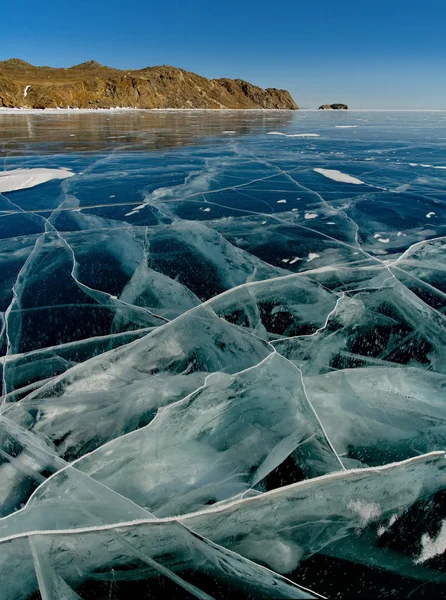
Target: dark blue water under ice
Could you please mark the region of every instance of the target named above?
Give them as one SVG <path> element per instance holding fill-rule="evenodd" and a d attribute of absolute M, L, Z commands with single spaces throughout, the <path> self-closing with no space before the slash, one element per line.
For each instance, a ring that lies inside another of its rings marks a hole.
<path fill-rule="evenodd" d="M 0 112 L 0 294 L 2 393 L 0 420 L 0 578 L 3 596 L 9 599 L 176 598 L 444 597 L 446 593 L 446 325 L 446 112 L 109 111 L 54 113 Z"/>

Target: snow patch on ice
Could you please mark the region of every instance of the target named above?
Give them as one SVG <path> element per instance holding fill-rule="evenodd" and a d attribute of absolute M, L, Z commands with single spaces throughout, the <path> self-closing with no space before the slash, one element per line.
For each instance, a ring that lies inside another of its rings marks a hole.
<path fill-rule="evenodd" d="M 361 500 L 351 500 L 347 506 L 350 509 L 357 513 L 361 519 L 362 525 L 365 526 L 374 519 L 379 518 L 382 513 L 382 509 L 378 504 L 370 502 L 365 502 Z"/>
<path fill-rule="evenodd" d="M 380 537 L 396 522 L 399 517 L 399 515 L 397 514 L 393 514 L 390 518 L 388 523 L 387 526 L 380 526 L 377 531 L 378 538 L 379 537 Z"/>
<path fill-rule="evenodd" d="M 279 204 L 286 204 L 287 202 L 287 200 L 283 199 L 276 202 Z"/>
<path fill-rule="evenodd" d="M 435 212 L 430 212 L 426 214 L 426 217 L 430 219 L 430 218 L 436 214 Z"/>
<path fill-rule="evenodd" d="M 424 562 L 438 555 L 443 554 L 446 550 L 446 519 L 443 520 L 441 528 L 436 538 L 431 538 L 428 532 L 422 535 L 421 542 L 422 548 L 420 556 L 415 560 L 415 564 L 419 564 Z"/>
<path fill-rule="evenodd" d="M 313 213 L 307 212 L 304 217 L 306 220 L 313 219 L 318 217 L 318 215 L 317 213 Z"/>
<path fill-rule="evenodd" d="M 314 171 L 328 178 L 338 182 L 348 183 L 356 185 L 364 184 L 364 182 L 357 178 L 341 172 L 342 171 L 336 170 L 319 168 L 315 168 Z"/>
<path fill-rule="evenodd" d="M 320 257 L 320 255 L 316 253 L 311 253 L 311 251 L 308 255 L 307 262 L 310 262 L 315 259 Z"/>
<path fill-rule="evenodd" d="M 3 171 L 0 172 L 0 192 L 8 192 L 30 188 L 54 179 L 65 179 L 76 175 L 71 170 L 65 169 L 35 168 L 29 169 L 19 169 Z"/>
<path fill-rule="evenodd" d="M 307 137 L 311 137 L 311 138 L 315 137 L 319 137 L 321 136 L 319 134 L 311 133 L 309 133 L 287 134 L 282 132 L 278 132 L 272 131 L 274 132 L 267 132 L 267 135 L 277 135 L 287 137 L 303 137 L 303 138 Z"/>

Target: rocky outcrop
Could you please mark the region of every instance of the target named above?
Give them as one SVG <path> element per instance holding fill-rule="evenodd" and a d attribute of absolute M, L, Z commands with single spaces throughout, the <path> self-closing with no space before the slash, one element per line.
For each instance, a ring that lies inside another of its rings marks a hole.
<path fill-rule="evenodd" d="M 342 104 L 339 103 L 335 104 L 326 104 L 319 107 L 319 110 L 348 110 L 348 106 L 346 104 Z"/>
<path fill-rule="evenodd" d="M 95 61 L 89 61 L 66 69 L 46 67 L 36 67 L 18 58 L 0 62 L 0 107 L 31 108 L 112 108 L 116 107 L 153 108 L 270 109 L 283 109 L 294 110 L 298 108 L 288 91 L 273 88 L 263 89 L 240 79 L 208 79 L 182 69 L 169 66 L 149 67 L 139 70 L 122 71 L 101 65 Z"/>

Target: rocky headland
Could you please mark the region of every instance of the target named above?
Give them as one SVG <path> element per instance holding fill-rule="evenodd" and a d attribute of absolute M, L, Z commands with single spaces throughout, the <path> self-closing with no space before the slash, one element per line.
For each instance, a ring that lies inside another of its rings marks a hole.
<path fill-rule="evenodd" d="M 263 89 L 240 79 L 208 79 L 188 71 L 170 66 L 158 66 L 135 70 L 119 70 L 91 61 L 67 68 L 37 67 L 19 59 L 0 61 L 0 107 L 45 109 L 50 108 L 106 108 L 125 107 L 147 109 L 159 108 L 186 109 L 274 109 L 297 110 L 297 105 L 288 91 L 274 88 Z"/>

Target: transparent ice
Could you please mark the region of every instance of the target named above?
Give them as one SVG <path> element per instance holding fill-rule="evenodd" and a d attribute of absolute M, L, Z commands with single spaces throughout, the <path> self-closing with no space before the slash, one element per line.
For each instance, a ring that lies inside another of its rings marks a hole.
<path fill-rule="evenodd" d="M 0 113 L 0 321 L 2 390 L 0 420 L 0 591 L 7 599 L 122 599 L 130 597 L 197 598 L 437 597 L 445 595 L 446 502 L 446 112 L 435 112 L 127 111 L 91 113 Z"/>

